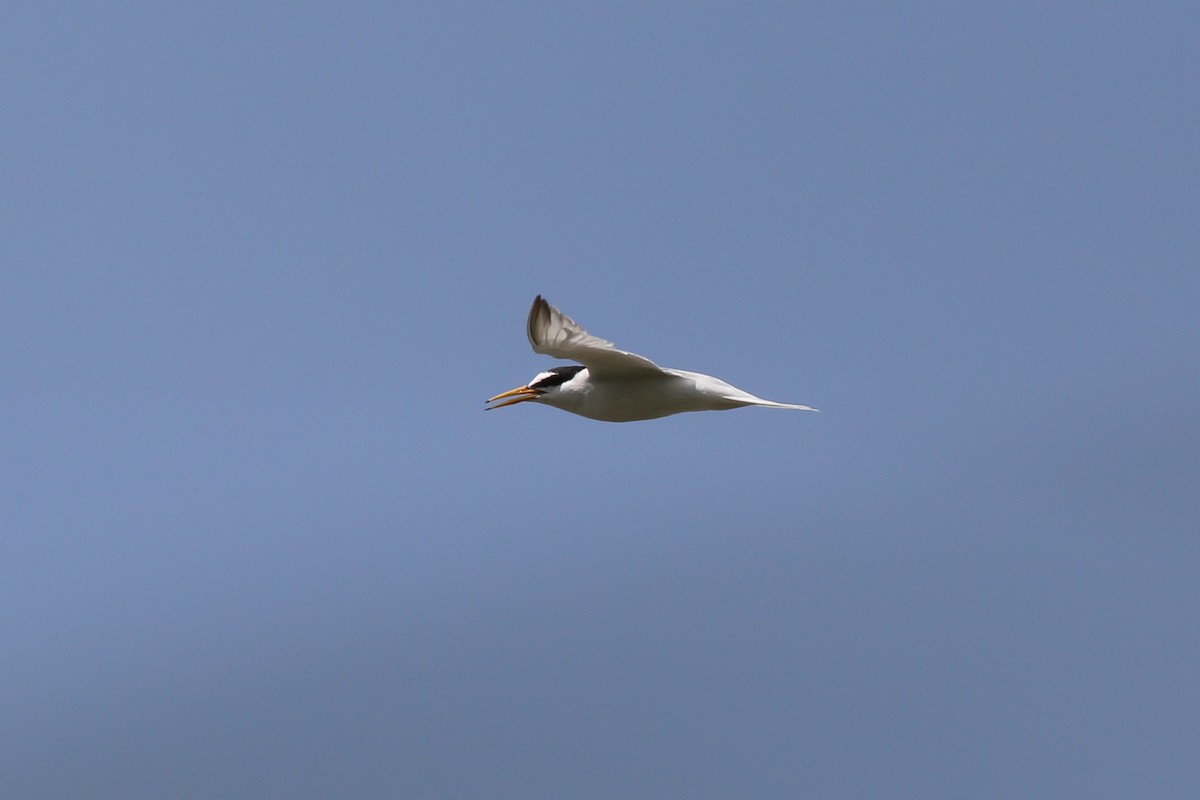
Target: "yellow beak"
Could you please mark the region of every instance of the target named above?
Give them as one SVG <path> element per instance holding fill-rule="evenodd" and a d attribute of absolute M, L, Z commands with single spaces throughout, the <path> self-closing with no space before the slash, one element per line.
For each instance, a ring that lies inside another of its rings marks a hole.
<path fill-rule="evenodd" d="M 536 398 L 542 393 L 538 390 L 530 388 L 526 386 L 521 386 L 488 399 L 486 402 L 490 403 L 507 398 L 514 398 L 494 406 L 490 407 L 484 410 L 491 410 L 513 405 Z"/>

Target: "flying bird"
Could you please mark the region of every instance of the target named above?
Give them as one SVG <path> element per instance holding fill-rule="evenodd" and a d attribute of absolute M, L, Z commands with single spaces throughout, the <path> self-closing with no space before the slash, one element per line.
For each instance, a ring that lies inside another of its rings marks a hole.
<path fill-rule="evenodd" d="M 534 300 L 527 321 L 527 333 L 534 352 L 556 358 L 575 361 L 580 364 L 554 367 L 539 373 L 527 384 L 489 398 L 489 410 L 529 402 L 541 403 L 596 420 L 618 422 L 652 419 L 685 412 L 732 409 L 747 406 L 816 411 L 809 406 L 780 403 L 760 398 L 709 375 L 660 367 L 645 357 L 615 348 L 611 342 L 594 336 L 538 295 Z"/>

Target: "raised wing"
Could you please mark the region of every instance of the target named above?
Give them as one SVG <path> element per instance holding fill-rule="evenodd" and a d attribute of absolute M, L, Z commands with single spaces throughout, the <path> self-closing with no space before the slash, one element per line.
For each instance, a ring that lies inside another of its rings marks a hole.
<path fill-rule="evenodd" d="M 643 377 L 653 375 L 670 376 L 650 360 L 636 354 L 616 349 L 611 342 L 589 334 L 575 322 L 538 295 L 533 302 L 527 324 L 528 337 L 534 352 L 557 358 L 576 361 L 587 367 L 590 373 L 598 378 Z"/>

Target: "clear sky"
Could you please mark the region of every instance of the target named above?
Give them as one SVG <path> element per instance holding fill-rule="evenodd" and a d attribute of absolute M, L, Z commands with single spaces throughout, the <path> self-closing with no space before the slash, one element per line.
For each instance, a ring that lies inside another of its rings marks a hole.
<path fill-rule="evenodd" d="M 0 281 L 0 783 L 11 798 L 1192 798 L 1200 796 L 1200 9 L 1195 3 L 513 3 L 14 3 L 0 17 L 3 212 Z M 599 335 L 669 366 L 712 373 L 763 397 L 821 407 L 821 415 L 750 409 L 616 425 L 529 405 L 484 414 L 482 401 L 555 363 L 529 351 L 523 319 L 538 292 Z"/>

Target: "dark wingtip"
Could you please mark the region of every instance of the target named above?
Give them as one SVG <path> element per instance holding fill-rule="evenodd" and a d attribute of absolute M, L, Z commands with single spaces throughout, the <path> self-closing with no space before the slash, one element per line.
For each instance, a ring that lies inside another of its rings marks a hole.
<path fill-rule="evenodd" d="M 536 348 L 537 344 L 536 338 L 534 333 L 535 327 L 535 321 L 540 317 L 544 315 L 548 316 L 549 312 L 549 304 L 539 293 L 535 298 L 531 307 L 527 321 L 527 336 L 531 344 Z"/>

